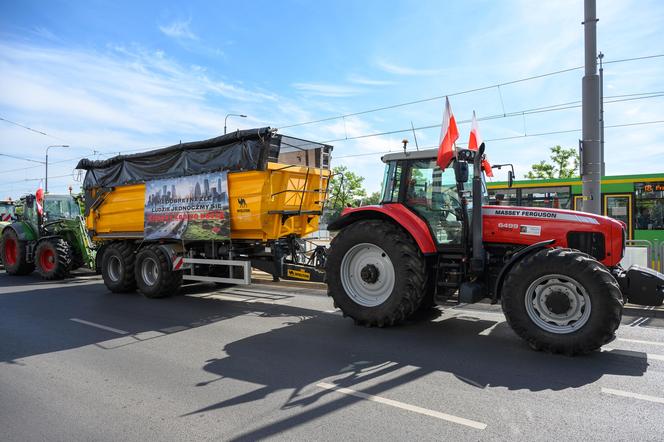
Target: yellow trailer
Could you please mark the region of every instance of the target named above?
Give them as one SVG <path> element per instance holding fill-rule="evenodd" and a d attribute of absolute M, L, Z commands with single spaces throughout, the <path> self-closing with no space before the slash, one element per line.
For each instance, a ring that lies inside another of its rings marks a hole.
<path fill-rule="evenodd" d="M 219 283 L 249 283 L 252 266 L 267 271 L 276 278 L 322 281 L 324 277 L 325 248 L 316 247 L 306 253 L 302 238 L 317 231 L 327 194 L 330 177 L 331 146 L 280 135 L 268 128 L 237 132 L 204 141 L 180 144 L 163 149 L 100 161 L 82 160 L 76 168 L 86 170 L 84 185 L 86 204 L 85 218 L 89 234 L 98 246 L 97 261 L 105 283 L 112 292 L 125 292 L 137 288 L 148 297 L 164 297 L 176 292 L 183 279 Z"/>

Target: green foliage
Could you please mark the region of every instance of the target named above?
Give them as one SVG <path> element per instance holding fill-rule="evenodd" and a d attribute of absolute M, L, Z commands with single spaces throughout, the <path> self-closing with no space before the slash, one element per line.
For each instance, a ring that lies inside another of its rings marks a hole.
<path fill-rule="evenodd" d="M 378 192 L 374 192 L 363 200 L 362 203 L 364 205 L 376 205 L 380 203 L 382 199 L 382 196 L 380 191 L 376 191 Z"/>
<path fill-rule="evenodd" d="M 540 179 L 569 178 L 576 177 L 579 163 L 579 156 L 577 151 L 573 148 L 566 149 L 561 147 L 559 144 L 549 149 L 551 150 L 550 161 L 543 160 L 538 163 L 531 166 L 531 170 L 524 177 L 528 179 Z"/>
<path fill-rule="evenodd" d="M 366 192 L 362 186 L 364 179 L 365 178 L 351 171 L 345 166 L 338 166 L 333 168 L 333 177 L 330 183 L 328 201 L 328 208 L 333 209 L 341 209 L 345 207 L 359 205 L 360 201 L 366 196 Z"/>

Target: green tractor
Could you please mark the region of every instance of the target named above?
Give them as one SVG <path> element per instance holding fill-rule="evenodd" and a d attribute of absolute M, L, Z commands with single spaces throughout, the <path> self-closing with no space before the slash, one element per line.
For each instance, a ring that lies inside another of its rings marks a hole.
<path fill-rule="evenodd" d="M 81 267 L 95 268 L 95 251 L 86 231 L 79 204 L 72 195 L 46 195 L 43 199 L 43 205 L 35 195 L 27 195 L 21 199 L 22 212 L 19 219 L 8 225 L 2 227 L 2 243 L 0 249 L 0 256 L 4 265 L 6 272 L 12 275 L 28 275 L 35 269 L 44 279 L 51 280 L 62 279 L 68 276 L 70 272 Z"/>

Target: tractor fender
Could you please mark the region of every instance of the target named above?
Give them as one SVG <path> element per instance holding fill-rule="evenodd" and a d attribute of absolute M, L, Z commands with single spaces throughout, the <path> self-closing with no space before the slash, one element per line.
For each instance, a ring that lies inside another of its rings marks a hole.
<path fill-rule="evenodd" d="M 524 258 L 528 255 L 536 252 L 553 244 L 556 241 L 553 239 L 538 242 L 530 245 L 520 250 L 512 256 L 510 260 L 503 266 L 496 280 L 492 299 L 495 300 L 500 298 L 503 283 L 506 276 L 516 263 Z"/>
<path fill-rule="evenodd" d="M 394 203 L 375 206 L 367 206 L 356 208 L 348 208 L 343 210 L 339 218 L 338 218 L 328 225 L 328 230 L 335 231 L 361 220 L 374 219 L 386 220 L 395 224 L 403 228 L 413 237 L 423 254 L 431 254 L 437 252 L 437 248 L 427 225 L 424 221 L 402 204 Z"/>
<path fill-rule="evenodd" d="M 22 222 L 16 222 L 6 226 L 0 233 L 4 233 L 4 230 L 11 229 L 15 232 L 17 236 L 20 241 L 33 241 L 37 238 L 31 227 Z"/>

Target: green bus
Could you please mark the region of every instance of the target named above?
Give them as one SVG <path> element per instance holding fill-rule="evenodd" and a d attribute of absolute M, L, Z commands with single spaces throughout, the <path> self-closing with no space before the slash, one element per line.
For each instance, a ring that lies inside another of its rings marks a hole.
<path fill-rule="evenodd" d="M 650 174 L 606 176 L 602 178 L 602 214 L 626 222 L 629 240 L 647 240 L 653 243 L 664 243 L 664 173 Z M 490 204 L 533 207 L 543 207 L 580 210 L 582 199 L 582 183 L 579 177 L 567 179 L 546 179 L 514 181 L 513 186 L 509 189 L 506 182 L 487 182 L 490 200 Z"/>

